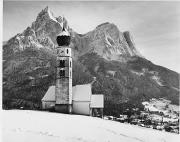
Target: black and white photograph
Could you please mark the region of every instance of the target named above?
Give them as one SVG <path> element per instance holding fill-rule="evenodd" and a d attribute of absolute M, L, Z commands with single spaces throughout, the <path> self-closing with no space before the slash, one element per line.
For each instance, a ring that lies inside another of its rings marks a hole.
<path fill-rule="evenodd" d="M 179 128 L 180 100 L 180 1 L 137 1 L 133 0 L 121 1 L 90 1 L 86 0 L 82 1 L 41 0 L 3 0 L 1 3 L 1 26 L 0 30 L 1 50 L 1 105 L 1 130 L 0 141 L 5 142 L 122 142 L 176 142 L 180 140 Z"/>

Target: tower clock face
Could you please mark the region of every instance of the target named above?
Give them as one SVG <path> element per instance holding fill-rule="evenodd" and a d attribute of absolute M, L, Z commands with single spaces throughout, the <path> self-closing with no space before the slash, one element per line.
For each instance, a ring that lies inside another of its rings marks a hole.
<path fill-rule="evenodd" d="M 57 48 L 57 55 L 59 56 L 63 56 L 70 57 L 71 55 L 71 49 L 66 47 L 67 48 L 63 47 L 60 47 L 62 48 Z"/>
<path fill-rule="evenodd" d="M 60 53 L 64 53 L 64 50 L 61 50 Z"/>
<path fill-rule="evenodd" d="M 58 53 L 61 57 L 62 56 L 65 54 L 65 51 L 62 49 L 59 49 Z"/>

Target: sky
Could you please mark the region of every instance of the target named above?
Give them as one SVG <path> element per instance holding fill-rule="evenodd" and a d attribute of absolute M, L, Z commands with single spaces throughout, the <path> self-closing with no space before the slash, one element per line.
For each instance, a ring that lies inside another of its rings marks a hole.
<path fill-rule="evenodd" d="M 136 47 L 144 57 L 156 64 L 163 66 L 180 73 L 180 63 L 179 65 L 180 57 L 180 2 L 166 2 L 158 1 L 160 2 L 149 1 L 145 2 L 141 1 L 127 1 L 129 2 L 121 1 L 106 1 L 102 2 L 100 1 L 96 2 L 90 1 L 83 2 L 71 1 L 67 2 L 59 1 L 38 1 L 23 1 L 4 1 L 3 6 L 3 41 L 6 41 L 18 33 L 23 32 L 36 18 L 38 13 L 47 6 L 48 6 L 55 16 L 64 16 L 68 21 L 70 27 L 77 32 L 83 34 L 88 32 L 94 29 L 98 25 L 107 22 L 113 23 L 118 26 L 118 27 L 121 32 L 126 31 L 130 31 L 132 35 L 135 42 Z"/>

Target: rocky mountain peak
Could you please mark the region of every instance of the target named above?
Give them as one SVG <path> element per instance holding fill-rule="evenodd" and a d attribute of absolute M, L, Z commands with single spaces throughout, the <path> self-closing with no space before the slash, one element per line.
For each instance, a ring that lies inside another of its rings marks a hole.
<path fill-rule="evenodd" d="M 72 36 L 72 42 L 71 46 L 73 50 L 75 58 L 78 56 L 85 55 L 83 54 L 94 52 L 92 53 L 96 53 L 105 59 L 108 60 L 127 61 L 127 58 L 134 56 L 141 56 L 140 54 L 135 47 L 135 45 L 131 35 L 130 32 L 121 32 L 115 24 L 109 22 L 103 23 L 97 26 L 94 30 L 89 32 L 86 34 L 82 35 L 78 34 L 68 27 L 68 23 L 64 16 L 55 17 L 48 6 L 47 7 L 41 10 L 38 15 L 35 21 L 33 22 L 31 26 L 26 29 L 23 33 L 18 36 L 18 41 L 16 41 L 16 48 L 21 47 L 22 50 L 33 45 L 33 47 L 38 46 L 38 48 L 41 47 L 47 47 L 51 49 L 53 49 L 56 45 L 57 47 L 56 37 L 62 30 L 63 26 L 67 28 Z M 13 41 L 12 44 L 13 45 Z M 12 47 L 13 50 L 13 46 Z"/>
<path fill-rule="evenodd" d="M 49 20 L 51 20 L 49 19 L 56 21 L 54 22 L 58 22 L 56 19 L 56 18 L 53 13 L 48 6 L 46 8 L 42 9 L 40 13 L 38 15 L 36 19 L 36 21 L 39 19 L 44 20 L 42 19 L 46 19 L 43 17 L 46 17 L 48 21 Z"/>
<path fill-rule="evenodd" d="M 107 22 L 105 23 L 101 23 L 103 24 L 98 25 L 94 31 L 99 33 L 103 33 L 104 35 L 108 35 L 107 34 L 111 36 L 113 36 L 113 38 L 115 38 L 119 37 L 119 32 L 120 32 L 118 28 L 115 24 Z"/>
<path fill-rule="evenodd" d="M 36 19 L 32 24 L 32 25 L 26 28 L 23 32 L 16 35 L 7 42 L 6 46 L 3 46 L 4 53 L 9 55 L 9 53 L 13 54 L 17 52 L 20 52 L 28 48 L 35 48 L 37 49 L 46 47 L 51 49 L 54 48 L 54 47 L 56 43 L 56 36 L 60 33 L 62 29 L 62 27 L 63 19 L 62 22 L 56 20 L 56 18 L 47 6 L 45 9 L 41 10 Z"/>
<path fill-rule="evenodd" d="M 49 9 L 49 7 L 47 5 L 44 10 L 43 8 L 43 11 L 47 12 Z"/>
<path fill-rule="evenodd" d="M 56 20 L 61 18 L 58 18 L 54 16 L 54 15 L 48 7 L 48 5 L 46 8 L 41 10 L 41 11 L 38 15 L 35 21 L 34 23 L 33 21 L 32 27 L 35 31 L 42 27 L 43 25 L 47 25 L 47 23 L 50 23 L 59 25 L 61 28 L 62 26 L 63 21 L 58 20 L 60 21 Z"/>
<path fill-rule="evenodd" d="M 36 34 L 35 36 L 35 32 L 31 27 L 27 27 L 26 30 L 24 30 L 22 34 L 25 36 L 34 36 L 35 38 Z"/>
<path fill-rule="evenodd" d="M 35 31 L 37 38 L 38 42 L 44 46 L 49 47 L 49 44 L 52 48 L 53 47 L 58 44 L 56 42 L 56 37 L 62 30 L 63 25 L 66 25 L 67 27 L 67 20 L 61 16 L 57 17 L 54 16 L 54 15 L 49 8 L 50 7 L 47 7 L 41 11 L 38 15 L 36 19 L 32 24 L 31 28 Z"/>
<path fill-rule="evenodd" d="M 109 22 L 105 22 L 105 23 L 100 24 L 95 28 L 97 29 L 107 27 L 118 27 L 114 24 Z"/>
<path fill-rule="evenodd" d="M 78 52 L 80 52 L 80 55 L 93 52 L 94 53 L 96 53 L 102 57 L 107 60 L 114 60 L 124 62 L 126 62 L 129 57 L 135 56 L 139 56 L 141 57 L 140 53 L 136 50 L 134 42 L 130 33 L 131 32 L 121 32 L 116 25 L 112 23 L 107 22 L 99 25 L 92 31 L 88 32 L 87 34 L 81 35 L 79 37 L 78 33 L 74 40 L 76 45 L 78 45 Z"/>

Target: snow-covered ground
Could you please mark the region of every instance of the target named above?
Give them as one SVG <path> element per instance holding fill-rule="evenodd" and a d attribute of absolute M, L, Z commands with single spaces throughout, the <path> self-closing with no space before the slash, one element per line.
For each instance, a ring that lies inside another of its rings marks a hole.
<path fill-rule="evenodd" d="M 2 110 L 2 142 L 33 142 L 31 141 L 38 142 L 177 142 L 180 135 L 166 132 L 163 132 L 151 129 L 143 128 L 137 126 L 126 124 L 121 123 L 108 120 L 103 120 L 99 118 L 89 117 L 88 116 L 72 115 L 56 113 L 44 112 L 37 111 L 17 110 Z"/>
<path fill-rule="evenodd" d="M 151 78 L 160 86 L 164 86 L 161 81 L 160 77 L 156 75 L 153 75 Z"/>

